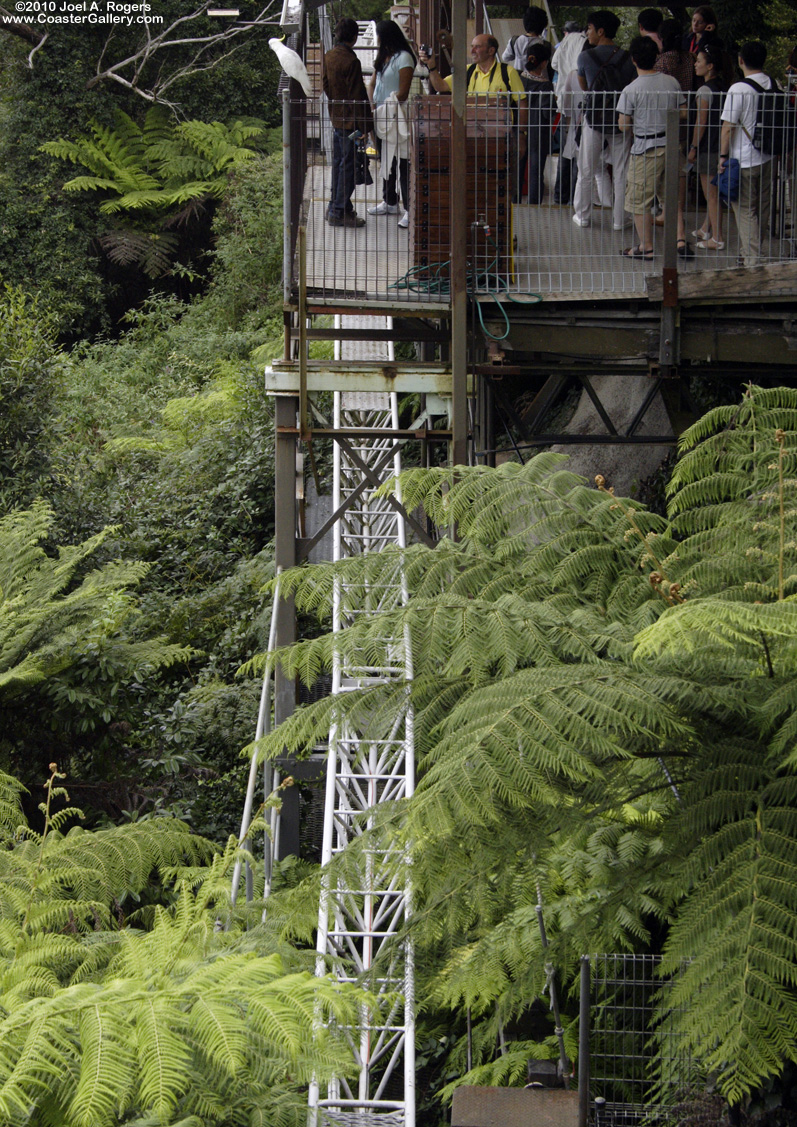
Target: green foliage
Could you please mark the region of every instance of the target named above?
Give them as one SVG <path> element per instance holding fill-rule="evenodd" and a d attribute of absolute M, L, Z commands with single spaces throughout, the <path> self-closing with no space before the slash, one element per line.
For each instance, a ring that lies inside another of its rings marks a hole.
<path fill-rule="evenodd" d="M 28 780 L 34 780 L 56 753 L 69 760 L 101 733 L 125 732 L 144 683 L 155 685 L 166 672 L 187 665 L 196 651 L 182 643 L 170 643 L 156 632 L 137 633 L 142 618 L 131 591 L 146 577 L 147 564 L 117 560 L 97 561 L 114 530 L 106 529 L 82 544 L 46 551 L 41 543 L 49 538 L 55 521 L 52 513 L 41 501 L 28 511 L 15 511 L 0 520 L 0 697 L 3 703 L 4 721 L 0 745 L 3 766 L 16 768 Z M 101 766 L 118 791 L 123 783 L 109 754 Z"/>
<path fill-rule="evenodd" d="M 127 327 L 119 339 L 84 343 L 62 359 L 64 374 L 55 387 L 47 435 L 53 438 L 48 478 L 41 484 L 56 515 L 52 540 L 71 544 L 97 535 L 111 522 L 116 530 L 99 546 L 99 560 L 138 559 L 149 565 L 139 584 L 136 613 L 93 628 L 68 675 L 42 687 L 48 707 L 23 694 L 8 705 L 5 716 L 3 753 L 32 787 L 43 765 L 56 758 L 69 769 L 74 791 L 92 819 L 173 810 L 223 837 L 237 828 L 246 770 L 237 753 L 255 725 L 259 690 L 233 682 L 236 668 L 267 641 L 269 608 L 259 591 L 272 573 L 270 542 L 273 531 L 273 412 L 262 385 L 262 366 L 249 360 L 255 349 L 281 350 L 280 258 L 280 161 L 258 156 L 237 172 L 217 219 L 217 258 L 209 294 L 190 305 L 167 297 L 151 299 L 125 319 Z M 170 644 L 194 650 L 190 663 L 132 677 L 122 647 L 111 641 L 117 629 L 128 646 L 165 633 Z"/>
<path fill-rule="evenodd" d="M 114 130 L 92 120 L 92 137 L 73 141 L 62 139 L 41 145 L 43 152 L 85 167 L 90 174 L 76 177 L 64 183 L 65 192 L 100 192 L 108 197 L 100 206 L 101 214 L 117 216 L 123 213 L 135 225 L 132 230 L 117 227 L 100 239 L 112 262 L 122 265 L 137 263 L 153 278 L 166 273 L 179 240 L 168 229 L 187 224 L 209 200 L 221 198 L 227 188 L 229 174 L 239 165 L 255 157 L 252 142 L 263 137 L 264 123 L 257 121 L 236 121 L 228 126 L 220 122 L 178 121 L 157 104 L 148 111 L 142 127 L 123 111 L 117 111 Z"/>
<path fill-rule="evenodd" d="M 19 783 L 0 774 L 0 885 L 0 1115 L 8 1125 L 41 1122 L 66 1127 L 101 1127 L 105 1124 L 205 1124 L 298 1126 L 306 1114 L 304 1088 L 313 1074 L 320 1078 L 347 1068 L 339 1050 L 322 1029 L 332 1020 L 353 1021 L 356 1002 L 337 983 L 313 977 L 307 967 L 310 957 L 291 950 L 272 925 L 246 926 L 246 917 L 230 910 L 230 869 L 240 854 L 234 840 L 220 853 L 175 820 L 157 820 L 91 833 L 75 827 L 64 834 L 63 821 L 76 812 L 56 807 L 68 798 L 53 764 L 42 809 L 46 819 L 40 835 L 25 825 L 19 806 Z M 153 879 L 162 888 L 161 901 L 127 916 L 129 902 L 153 889 Z"/>
<path fill-rule="evenodd" d="M 2 83 L 0 145 L 0 280 L 28 288 L 33 277 L 42 300 L 58 315 L 62 333 L 72 342 L 106 328 L 153 290 L 151 284 L 137 272 L 114 266 L 98 250 L 94 239 L 103 222 L 98 211 L 100 199 L 83 192 L 73 197 L 62 192 L 63 162 L 41 151 L 41 145 L 54 138 L 89 136 L 92 120 L 111 130 L 118 109 L 140 122 L 146 105 L 116 84 L 86 86 L 95 76 L 106 41 L 105 28 L 77 25 L 53 28 L 45 45 L 37 52 L 33 70 L 25 64 L 30 47 L 0 29 L 0 79 Z M 208 122 L 258 117 L 275 126 L 281 118 L 277 90 L 280 68 L 262 36 L 252 36 L 239 50 L 214 69 L 193 76 L 174 91 L 180 99 L 183 118 Z M 124 54 L 135 50 L 143 26 L 115 26 L 111 50 Z M 157 12 L 167 20 L 186 14 L 180 0 L 163 0 Z M 209 246 L 209 226 L 195 231 L 196 252 Z M 171 285 L 178 292 L 191 293 L 190 285 L 178 278 Z"/>
<path fill-rule="evenodd" d="M 5 511 L 17 504 L 28 504 L 40 490 L 49 465 L 53 422 L 53 400 L 57 394 L 63 369 L 63 360 L 55 346 L 55 327 L 53 319 L 35 298 L 31 298 L 18 288 L 7 286 L 0 289 L 0 501 Z"/>
<path fill-rule="evenodd" d="M 60 548 L 56 556 L 48 556 L 40 545 L 53 524 L 53 514 L 40 502 L 31 511 L 15 511 L 0 520 L 0 690 L 5 698 L 62 673 L 78 661 L 81 644 L 100 629 L 112 638 L 122 621 L 134 610 L 128 589 L 140 581 L 147 568 L 139 563 L 112 562 L 79 577 L 87 560 L 96 553 L 111 529 L 80 545 Z M 131 671 L 150 671 L 186 658 L 190 652 L 185 647 L 165 646 L 155 643 L 123 646 L 125 658 Z"/>
<path fill-rule="evenodd" d="M 583 951 L 651 949 L 664 942 L 665 967 L 677 976 L 690 964 L 661 1014 L 734 1103 L 797 1059 L 794 993 L 797 958 L 797 794 L 795 780 L 797 621 L 794 610 L 797 567 L 797 392 L 750 388 L 739 406 L 714 410 L 685 434 L 671 484 L 667 518 L 613 495 L 599 476 L 595 490 L 564 469 L 564 457 L 544 452 L 524 466 L 409 472 L 402 476 L 402 499 L 411 510 L 420 505 L 439 527 L 458 526 L 460 539 L 295 571 L 282 578 L 300 608 L 328 616 L 337 581 L 368 607 L 369 591 L 396 583 L 402 568 L 411 594 L 405 607 L 363 615 L 343 631 L 299 643 L 278 656 L 285 670 L 311 683 L 339 651 L 363 666 L 387 664 L 392 638 L 410 636 L 414 671 L 412 683 L 365 687 L 303 708 L 262 743 L 263 755 L 312 748 L 344 708 L 357 730 L 378 732 L 409 690 L 421 776 L 412 800 L 380 811 L 380 827 L 413 850 L 413 931 L 424 980 L 419 993 L 435 1005 L 473 1010 L 476 1041 L 485 1048 L 476 1076 L 512 1076 L 513 1063 L 490 1065 L 497 1024 L 517 1018 L 542 987 L 549 958 L 566 974 Z M 543 952 L 535 916 L 541 895 L 552 947 Z"/>

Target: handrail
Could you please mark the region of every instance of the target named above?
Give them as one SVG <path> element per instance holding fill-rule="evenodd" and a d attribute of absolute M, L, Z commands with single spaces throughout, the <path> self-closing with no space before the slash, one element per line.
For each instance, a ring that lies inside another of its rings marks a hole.
<path fill-rule="evenodd" d="M 280 586 L 281 568 L 277 567 L 268 644 L 255 736 L 255 744 L 271 731 L 271 691 L 273 672 L 268 661 L 276 646 L 277 609 L 280 597 Z M 252 754 L 243 814 L 238 838 L 241 848 L 248 848 L 249 836 L 258 772 L 258 756 L 256 746 Z M 264 901 L 270 892 L 274 855 L 275 818 L 272 812 L 270 832 L 266 832 L 264 850 L 265 876 Z M 270 763 L 264 763 L 263 768 L 263 781 L 264 797 L 268 797 L 277 786 L 277 773 Z M 234 866 L 231 891 L 231 905 L 235 905 L 239 891 L 243 862 L 239 857 Z M 251 865 L 246 861 L 246 899 L 249 903 L 253 897 Z"/>

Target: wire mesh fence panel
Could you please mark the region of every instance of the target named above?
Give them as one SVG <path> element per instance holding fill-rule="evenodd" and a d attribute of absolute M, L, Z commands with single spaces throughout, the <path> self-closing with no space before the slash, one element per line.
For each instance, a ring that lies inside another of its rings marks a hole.
<path fill-rule="evenodd" d="M 659 975 L 660 960 L 659 956 L 628 954 L 599 954 L 590 957 L 591 985 L 590 1065 L 591 1120 L 595 1127 L 630 1127 L 644 1121 L 668 1122 L 670 1115 L 669 1108 L 691 1088 L 696 1078 L 695 1066 L 683 1046 L 672 1016 L 658 1021 L 657 1012 L 669 986 L 668 980 Z"/>
<path fill-rule="evenodd" d="M 468 289 L 472 296 L 492 293 L 520 298 L 588 295 L 592 297 L 649 296 L 651 275 L 661 279 L 667 231 L 676 237 L 678 274 L 710 277 L 719 270 L 781 264 L 797 260 L 797 228 L 793 221 L 797 183 L 797 114 L 784 93 L 715 94 L 709 124 L 704 119 L 706 97 L 699 92 L 676 96 L 680 115 L 672 160 L 678 161 L 678 205 L 663 210 L 667 136 L 660 126 L 669 101 L 654 91 L 628 105 L 612 94 L 593 94 L 593 101 L 606 100 L 604 119 L 626 106 L 626 130 L 599 131 L 584 118 L 580 92 L 470 96 L 466 109 L 466 169 L 463 183 L 455 186 L 466 198 Z M 307 225 L 307 293 L 310 300 L 447 304 L 451 234 L 451 98 L 421 95 L 401 104 L 376 106 L 373 135 L 332 128 L 326 102 L 294 108 L 316 124 L 306 157 L 303 198 L 291 205 L 292 220 Z M 727 143 L 735 165 L 736 198 L 724 203 L 718 190 L 719 148 Z M 720 114 L 738 118 L 725 141 Z M 294 261 L 288 265 L 295 280 L 299 272 Z M 777 278 L 766 282 L 777 293 Z"/>

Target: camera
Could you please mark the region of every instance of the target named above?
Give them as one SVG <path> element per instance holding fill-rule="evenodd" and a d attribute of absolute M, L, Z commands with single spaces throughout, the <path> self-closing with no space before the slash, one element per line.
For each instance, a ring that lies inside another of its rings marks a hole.
<path fill-rule="evenodd" d="M 432 53 L 431 48 L 425 44 L 420 45 L 420 52 L 429 57 Z"/>

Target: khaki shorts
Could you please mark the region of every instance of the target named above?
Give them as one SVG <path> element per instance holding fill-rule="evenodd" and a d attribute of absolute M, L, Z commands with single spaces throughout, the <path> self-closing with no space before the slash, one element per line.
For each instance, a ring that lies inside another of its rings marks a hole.
<path fill-rule="evenodd" d="M 664 183 L 666 148 L 648 149 L 644 154 L 631 155 L 628 165 L 624 208 L 632 214 L 642 214 L 651 207 L 656 197 L 662 198 Z"/>

